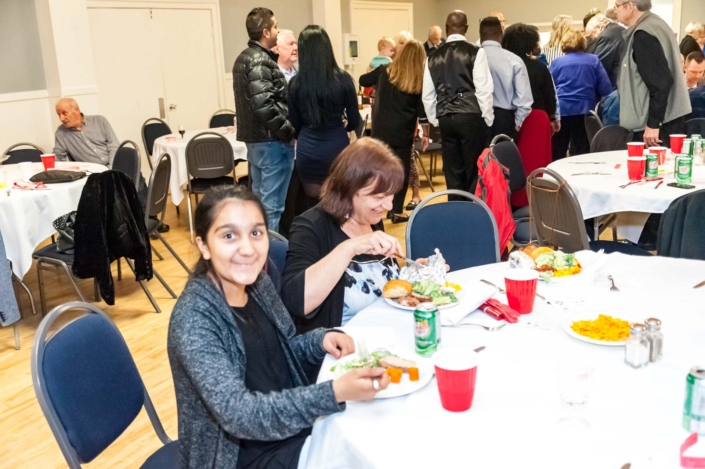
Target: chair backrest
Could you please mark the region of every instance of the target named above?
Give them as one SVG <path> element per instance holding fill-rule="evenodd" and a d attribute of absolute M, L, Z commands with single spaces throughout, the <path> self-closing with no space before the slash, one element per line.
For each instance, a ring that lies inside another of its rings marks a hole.
<path fill-rule="evenodd" d="M 220 109 L 213 114 L 210 119 L 208 128 L 212 128 L 227 127 L 234 125 L 234 119 L 236 115 L 235 111 L 227 109 Z"/>
<path fill-rule="evenodd" d="M 561 248 L 566 252 L 574 252 L 589 249 L 589 242 L 581 209 L 576 197 L 569 185 L 558 173 L 547 168 L 538 168 L 530 174 L 527 181 L 527 190 L 529 198 L 530 210 L 538 233 L 539 245 L 549 244 Z M 543 177 L 539 177 L 542 173 Z"/>
<path fill-rule="evenodd" d="M 413 212 L 408 223 L 406 235 L 407 256 L 413 259 L 427 257 L 433 254 L 436 247 L 440 250 L 453 271 L 476 266 L 500 262 L 498 229 L 496 222 L 489 208 L 482 200 L 467 192 L 456 190 L 447 190 L 435 193 L 423 200 Z M 430 204 L 434 199 L 446 195 L 465 197 L 469 201 L 452 201 Z"/>
<path fill-rule="evenodd" d="M 127 140 L 119 145 L 113 160 L 112 170 L 123 172 L 131 178 L 134 183 L 137 190 L 139 193 L 139 185 L 141 170 L 141 161 L 138 147 L 133 141 Z"/>
<path fill-rule="evenodd" d="M 364 137 L 367 124 L 369 115 L 365 115 L 364 119 L 361 120 L 360 123 L 357 128 L 355 133 L 356 133 L 357 138 L 361 138 Z"/>
<path fill-rule="evenodd" d="M 686 121 L 686 134 L 690 136 L 691 135 L 696 134 L 705 135 L 705 118 L 696 118 Z"/>
<path fill-rule="evenodd" d="M 698 190 L 678 198 L 672 202 L 662 216 L 660 222 L 657 241 L 657 252 L 659 256 L 663 256 L 699 260 L 705 260 L 705 238 L 703 234 L 702 225 L 705 214 L 705 190 Z"/>
<path fill-rule="evenodd" d="M 222 135 L 212 132 L 202 132 L 189 141 L 186 148 L 186 159 L 188 172 L 192 177 L 197 178 L 211 179 L 224 176 L 234 171 L 234 155 L 231 143 Z"/>
<path fill-rule="evenodd" d="M 591 144 L 595 136 L 603 127 L 602 123 L 599 117 L 595 111 L 590 111 L 590 113 L 585 116 L 585 127 L 589 143 L 590 142 Z"/>
<path fill-rule="evenodd" d="M 510 174 L 509 185 L 510 190 L 513 194 L 524 188 L 526 184 L 526 175 L 521 155 L 516 145 L 509 136 L 500 134 L 493 139 L 490 147 L 494 155 L 501 164 L 508 169 Z"/>
<path fill-rule="evenodd" d="M 155 140 L 162 136 L 171 134 L 172 132 L 168 124 L 164 121 L 158 118 L 149 118 L 143 123 L 141 131 L 144 146 L 146 152 L 149 157 L 150 165 L 151 167 L 151 157 Z"/>
<path fill-rule="evenodd" d="M 32 352 L 31 365 L 33 385 L 41 408 L 69 466 L 73 468 L 80 468 L 80 464 L 90 462 L 118 438 L 133 421 L 144 406 L 157 435 L 164 444 L 171 441 L 164 431 L 129 350 L 119 330 L 105 313 L 91 304 L 80 302 L 72 302 L 54 308 L 42 321 L 36 334 Z M 51 327 L 65 312 L 78 310 L 88 313 L 68 323 L 47 339 Z"/>
<path fill-rule="evenodd" d="M 607 126 L 600 129 L 595 135 L 590 144 L 590 153 L 623 150 L 627 150 L 627 143 L 631 140 L 632 132 L 620 126 Z"/>
<path fill-rule="evenodd" d="M 163 221 L 168 195 L 169 185 L 171 170 L 171 160 L 169 155 L 164 152 L 159 159 L 156 166 L 151 175 L 148 189 L 148 193 L 146 201 L 145 220 L 147 224 L 149 217 L 158 217 L 160 222 L 164 222 Z"/>
<path fill-rule="evenodd" d="M 270 230 L 268 233 L 269 237 L 269 250 L 268 257 L 275 269 L 269 269 L 269 274 L 276 288 L 281 289 L 281 277 L 283 274 L 286 263 L 286 256 L 288 248 L 288 240 L 280 234 Z"/>
<path fill-rule="evenodd" d="M 2 155 L 7 155 L 11 156 L 0 164 L 15 164 L 25 162 L 41 162 L 41 155 L 45 153 L 41 147 L 31 143 L 18 143 L 7 149 Z"/>

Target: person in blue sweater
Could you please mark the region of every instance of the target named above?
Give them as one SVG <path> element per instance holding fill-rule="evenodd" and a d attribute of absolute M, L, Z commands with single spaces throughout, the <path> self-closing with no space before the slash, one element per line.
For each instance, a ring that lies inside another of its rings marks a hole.
<path fill-rule="evenodd" d="M 564 158 L 569 149 L 571 156 L 589 153 L 590 147 L 584 123 L 585 116 L 594 109 L 601 98 L 610 94 L 613 90 L 608 76 L 599 58 L 595 55 L 586 53 L 587 43 L 582 33 L 574 30 L 570 30 L 564 34 L 561 42 L 564 55 L 553 60 L 550 67 L 550 71 L 556 85 L 560 108 L 561 122 L 561 130 L 553 135 L 553 161 Z"/>
<path fill-rule="evenodd" d="M 308 368 L 319 365 L 327 352 L 338 358 L 354 352 L 354 341 L 343 332 L 319 328 L 297 335 L 291 318 L 264 269 L 269 247 L 266 213 L 261 201 L 249 191 L 240 187 L 218 186 L 205 194 L 195 213 L 196 240 L 201 256 L 188 283 L 173 310 L 168 330 L 168 353 L 176 392 L 181 468 L 295 469 L 306 456 L 306 443 L 317 418 L 345 410 L 347 400 L 368 400 L 390 383 L 382 368 L 351 370 L 336 380 L 311 384 L 305 376 Z"/>

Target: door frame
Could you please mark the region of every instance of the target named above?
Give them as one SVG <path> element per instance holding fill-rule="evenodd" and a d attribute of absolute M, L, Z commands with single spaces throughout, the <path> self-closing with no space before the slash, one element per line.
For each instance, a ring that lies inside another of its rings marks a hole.
<path fill-rule="evenodd" d="M 131 1 L 111 0 L 87 0 L 86 5 L 88 9 L 157 9 L 204 10 L 209 11 L 212 25 L 212 36 L 214 48 L 217 83 L 217 91 L 219 107 L 226 108 L 225 89 L 225 83 L 223 78 L 224 62 L 224 54 L 222 40 L 222 34 L 219 3 L 212 0 L 192 1 L 188 2 L 170 1 L 165 2 L 152 0 L 135 0 Z"/>
<path fill-rule="evenodd" d="M 414 34 L 413 3 L 389 2 L 381 2 L 365 0 L 351 0 L 349 9 L 350 19 L 350 28 L 352 33 L 354 30 L 354 16 L 353 14 L 356 6 L 365 7 L 365 9 L 382 10 L 391 10 L 408 11 L 410 19 L 410 33 Z"/>

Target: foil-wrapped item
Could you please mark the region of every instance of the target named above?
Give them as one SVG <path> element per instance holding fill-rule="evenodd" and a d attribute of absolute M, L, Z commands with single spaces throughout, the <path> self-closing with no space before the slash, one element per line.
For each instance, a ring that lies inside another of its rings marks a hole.
<path fill-rule="evenodd" d="M 443 285 L 446 283 L 446 262 L 439 250 L 440 249 L 435 249 L 435 254 L 428 257 L 428 265 L 424 266 L 416 264 L 409 265 L 401 269 L 399 279 L 406 280 L 412 283 L 424 280 L 430 280 L 438 284 Z"/>
<path fill-rule="evenodd" d="M 509 256 L 509 264 L 511 268 L 519 268 L 532 269 L 536 267 L 535 261 L 527 254 L 523 252 L 519 251 L 514 251 Z"/>

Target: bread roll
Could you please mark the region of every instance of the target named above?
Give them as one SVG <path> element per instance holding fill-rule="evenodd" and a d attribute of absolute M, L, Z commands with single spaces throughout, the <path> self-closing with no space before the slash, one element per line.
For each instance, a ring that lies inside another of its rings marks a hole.
<path fill-rule="evenodd" d="M 412 291 L 412 284 L 405 280 L 394 279 L 387 282 L 383 288 L 383 296 L 386 298 L 395 299 L 403 297 L 409 295 Z"/>
<path fill-rule="evenodd" d="M 541 254 L 554 252 L 552 248 L 546 247 L 538 247 L 531 252 L 530 256 L 535 260 L 541 255 Z"/>

